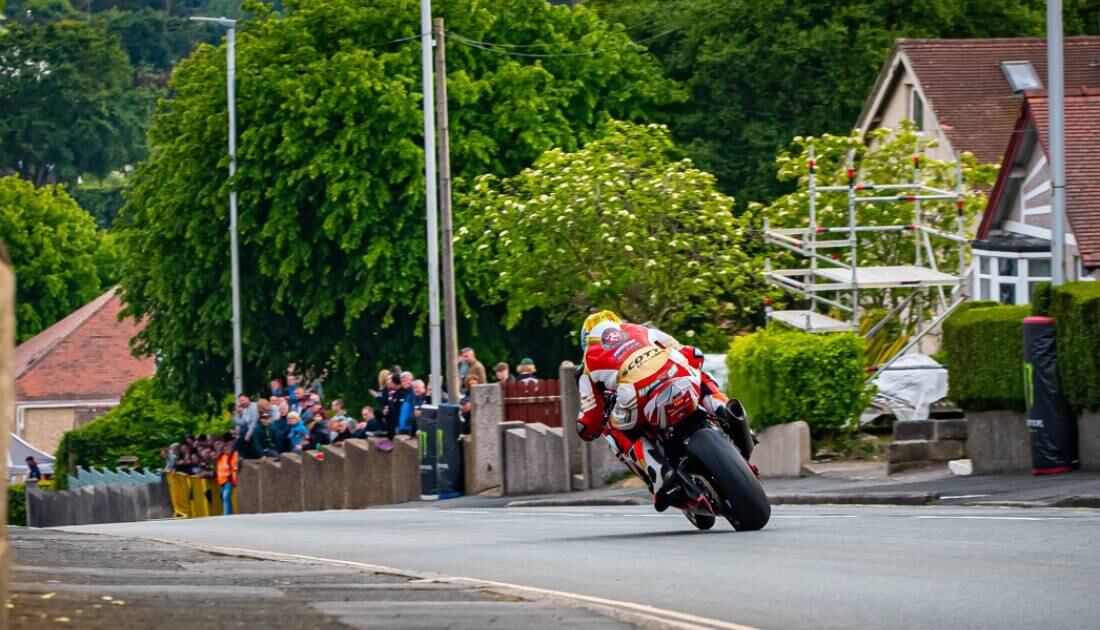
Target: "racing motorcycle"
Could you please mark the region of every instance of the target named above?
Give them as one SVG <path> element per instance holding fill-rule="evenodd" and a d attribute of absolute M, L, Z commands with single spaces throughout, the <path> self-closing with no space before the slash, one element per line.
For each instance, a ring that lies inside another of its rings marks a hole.
<path fill-rule="evenodd" d="M 726 518 L 737 531 L 761 530 L 770 520 L 771 507 L 757 474 L 747 461 L 755 441 L 745 422 L 737 422 L 739 413 L 744 421 L 743 410 L 736 401 L 730 407 L 720 409 L 716 416 L 701 408 L 664 429 L 640 417 L 635 431 L 643 431 L 656 446 L 645 456 L 656 458 L 663 467 L 663 484 L 655 499 L 655 506 L 660 512 L 672 506 L 679 508 L 693 525 L 700 530 L 712 529 L 718 517 Z M 635 474 L 647 481 L 649 476 L 634 459 L 625 452 L 618 457 Z M 605 416 L 609 416 L 615 405 L 616 395 L 612 392 L 604 392 Z"/>

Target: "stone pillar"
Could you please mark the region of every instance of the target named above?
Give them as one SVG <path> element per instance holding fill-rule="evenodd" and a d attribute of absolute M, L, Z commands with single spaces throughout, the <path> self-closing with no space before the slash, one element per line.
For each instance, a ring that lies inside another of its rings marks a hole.
<path fill-rule="evenodd" d="M 590 488 L 598 488 L 606 486 L 606 479 L 614 473 L 625 468 L 624 466 L 613 453 L 606 439 L 602 437 L 587 443 L 587 458 L 589 467 L 586 473 Z"/>
<path fill-rule="evenodd" d="M 377 465 L 377 458 L 378 454 L 365 439 L 350 439 L 344 442 L 346 455 L 347 508 L 352 509 L 362 509 L 370 506 L 370 486 L 372 479 L 372 474 Z"/>
<path fill-rule="evenodd" d="M 762 477 L 800 477 L 803 467 L 811 462 L 810 427 L 804 420 L 768 427 L 758 435 L 759 443 L 755 448 L 751 458 L 752 463 L 758 467 Z"/>
<path fill-rule="evenodd" d="M 259 513 L 275 513 L 289 511 L 289 491 L 287 480 L 284 476 L 282 462 L 268 457 L 261 460 L 259 469 L 260 481 L 260 490 Z"/>
<path fill-rule="evenodd" d="M 494 383 L 473 386 L 471 394 L 472 406 L 470 439 L 472 443 L 471 450 L 472 458 L 466 459 L 466 494 L 473 495 L 501 486 L 502 480 L 500 467 L 501 434 L 498 430 L 498 424 L 504 421 L 504 408 L 501 387 Z"/>
<path fill-rule="evenodd" d="M 261 489 L 260 468 L 260 460 L 249 459 L 240 461 L 240 469 L 238 475 L 238 485 L 236 491 L 238 495 L 237 506 L 240 514 L 255 514 L 260 512 Z"/>
<path fill-rule="evenodd" d="M 394 503 L 393 471 L 393 452 L 388 449 L 379 448 L 385 443 L 381 438 L 369 438 L 368 442 L 371 452 L 372 466 L 368 481 L 368 504 L 372 506 L 381 505 L 386 505 Z M 419 496 L 419 468 L 416 477 Z"/>
<path fill-rule="evenodd" d="M 1018 411 L 987 411 L 967 414 L 967 449 L 970 455 L 974 474 L 982 474 L 1030 471 L 1032 465 L 1030 435 L 1026 420 L 1026 414 Z"/>
<path fill-rule="evenodd" d="M 526 427 L 525 449 L 526 453 L 526 492 L 532 494 L 557 492 L 564 477 L 561 468 L 564 461 L 562 444 L 559 436 L 551 433 L 549 427 L 541 423 L 528 423 Z"/>
<path fill-rule="evenodd" d="M 160 481 L 156 481 L 148 484 L 150 497 L 148 518 L 151 520 L 173 518 L 173 509 L 168 487 L 167 483 Z M 93 522 L 99 522 L 93 514 Z M 95 499 L 93 499 L 93 507 L 95 503 Z"/>
<path fill-rule="evenodd" d="M 106 523 L 111 522 L 111 517 L 110 504 L 106 486 L 99 485 L 89 486 L 93 491 L 92 518 L 92 523 Z"/>
<path fill-rule="evenodd" d="M 336 509 L 345 509 L 347 504 L 346 455 L 343 447 L 326 445 L 322 447 L 323 456 L 322 465 L 323 499 L 323 509 L 327 510 Z"/>
<path fill-rule="evenodd" d="M 284 503 L 285 511 L 292 512 L 299 512 L 304 511 L 303 472 L 303 460 L 300 454 L 293 453 L 286 453 L 281 455 L 281 464 L 283 480 Z"/>
<path fill-rule="evenodd" d="M 1081 468 L 1088 471 L 1100 471 L 1100 412 L 1081 412 L 1077 418 L 1078 430 L 1079 456 Z"/>
<path fill-rule="evenodd" d="M 303 507 L 304 511 L 319 511 L 324 509 L 324 487 L 322 473 L 322 462 L 316 459 L 316 451 L 311 451 L 302 452 L 302 481 Z"/>
<path fill-rule="evenodd" d="M 527 494 L 529 492 L 527 451 L 527 433 L 526 424 L 522 422 L 504 422 L 499 425 L 504 437 L 501 442 L 502 472 L 502 494 L 506 496 Z"/>
<path fill-rule="evenodd" d="M 0 452 L 7 453 L 9 433 L 15 430 L 14 410 L 15 406 L 14 375 L 15 323 L 14 318 L 15 280 L 10 264 L 10 260 L 2 241 L 0 241 Z M 7 501 L 7 476 L 3 475 L 0 484 L 0 602 L 6 602 L 8 597 L 10 555 L 6 537 Z M 6 607 L 0 605 L 0 628 L 6 628 L 8 615 Z"/>
<path fill-rule="evenodd" d="M 399 437 L 395 441 L 395 448 L 389 455 L 392 460 L 392 485 L 393 491 L 392 500 L 393 504 L 419 500 L 420 490 L 419 451 L 418 442 L 415 438 Z"/>
<path fill-rule="evenodd" d="M 560 368 L 559 373 L 561 404 L 561 425 L 565 446 L 564 450 L 566 482 L 567 491 L 585 489 L 585 454 L 584 443 L 576 432 L 575 427 L 580 408 L 579 391 L 576 375 L 576 368 L 571 362 L 564 362 Z"/>

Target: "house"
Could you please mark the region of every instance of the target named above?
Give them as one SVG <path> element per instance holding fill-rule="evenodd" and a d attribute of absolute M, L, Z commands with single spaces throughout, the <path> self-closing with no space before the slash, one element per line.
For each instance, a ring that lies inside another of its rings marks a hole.
<path fill-rule="evenodd" d="M 1028 91 L 1009 139 L 998 177 L 972 246 L 976 267 L 972 294 L 978 299 L 992 299 L 1008 304 L 1029 303 L 1034 284 L 1051 278 L 1051 183 L 1048 162 L 1048 97 L 1045 91 Z M 1100 101 L 1100 88 L 1076 88 L 1065 95 L 1066 247 L 1066 276 L 1068 280 L 1100 278 Z"/>
<path fill-rule="evenodd" d="M 1018 116 L 1025 91 L 1043 88 L 1047 74 L 1046 41 L 1041 38 L 1005 38 L 1001 39 L 899 39 L 881 70 L 857 123 L 857 128 L 864 132 L 880 127 L 895 128 L 905 119 L 914 121 L 919 130 L 936 137 L 940 146 L 927 152 L 928 157 L 954 161 L 956 152 L 972 152 L 981 163 L 999 163 Z M 1067 37 L 1064 42 L 1065 85 L 1069 88 L 1084 86 L 1100 87 L 1100 37 Z"/>
<path fill-rule="evenodd" d="M 54 453 L 64 433 L 84 425 L 115 406 L 133 381 L 154 374 L 154 359 L 133 357 L 128 343 L 141 328 L 133 319 L 118 319 L 123 306 L 116 289 L 112 289 L 17 347 L 14 367 L 16 402 L 15 424 L 11 431 L 40 450 Z"/>

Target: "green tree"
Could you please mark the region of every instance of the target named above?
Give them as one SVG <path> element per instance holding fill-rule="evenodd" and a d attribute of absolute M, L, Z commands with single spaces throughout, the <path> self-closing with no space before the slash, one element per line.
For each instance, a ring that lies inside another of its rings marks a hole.
<path fill-rule="evenodd" d="M 847 185 L 847 155 L 852 154 L 860 183 L 894 184 L 913 181 L 913 156 L 937 144 L 936 140 L 918 135 L 907 122 L 900 130 L 878 129 L 869 133 L 867 143 L 855 133 L 845 136 L 826 134 L 820 137 L 794 137 L 794 151 L 782 151 L 775 161 L 778 181 L 797 184 L 797 191 L 778 198 L 768 205 L 753 203 L 750 208 L 755 216 L 767 217 L 774 228 L 808 227 L 808 165 L 810 144 L 815 150 L 817 186 Z M 914 264 L 917 242 L 914 232 L 870 232 L 859 235 L 859 265 L 883 266 Z M 998 170 L 997 165 L 979 165 L 972 154 L 964 153 L 962 157 L 964 190 L 963 221 L 969 236 L 979 214 L 984 210 L 987 200 L 985 191 L 991 188 Z M 862 203 L 858 208 L 859 223 L 865 225 L 909 225 L 915 222 L 915 207 L 912 202 Z M 846 226 L 848 222 L 847 192 L 818 193 L 816 212 L 818 225 L 824 227 Z M 921 223 L 954 234 L 957 230 L 955 200 L 938 200 L 922 202 Z M 922 157 L 921 162 L 922 179 L 926 185 L 953 192 L 956 187 L 956 166 L 954 162 Z M 958 269 L 957 244 L 931 236 L 928 241 L 939 268 L 951 273 Z M 861 301 L 868 307 L 880 307 L 904 296 L 902 291 L 886 292 L 876 291 L 863 294 Z M 802 265 L 779 255 L 778 266 Z"/>
<path fill-rule="evenodd" d="M 670 111 L 672 127 L 677 139 L 703 169 L 715 174 L 723 191 L 735 193 L 743 202 L 770 199 L 789 190 L 775 180 L 772 159 L 793 135 L 846 133 L 853 125 L 896 37 L 1007 37 L 1044 36 L 1044 0 L 760 0 L 589 0 L 587 4 L 609 19 L 626 25 L 631 35 L 657 55 L 670 77 L 685 82 L 693 97 Z M 1091 0 L 1065 0 L 1066 34 L 1096 33 L 1100 18 L 1100 6 Z"/>
<path fill-rule="evenodd" d="M 574 318 L 593 308 L 610 308 L 634 321 L 653 321 L 671 330 L 704 332 L 712 345 L 724 349 L 726 345 L 715 325 L 730 322 L 743 323 L 759 305 L 752 288 L 755 269 L 745 246 L 749 239 L 746 219 L 732 216 L 733 199 L 716 191 L 713 176 L 698 169 L 675 147 L 665 126 L 613 122 L 604 136 L 571 153 L 556 148 L 543 154 L 532 167 L 512 178 L 482 177 L 471 193 L 461 200 L 465 209 L 458 242 L 465 268 L 483 269 L 480 291 L 507 302 L 509 324 L 517 322 L 527 310 L 545 308 L 556 321 Z"/>
<path fill-rule="evenodd" d="M 269 13 L 256 1 L 244 7 L 256 16 L 242 27 L 237 48 L 240 214 L 243 340 L 249 385 L 293 363 L 312 375 L 325 371 L 331 389 L 362 400 L 378 365 L 399 359 L 406 366 L 424 365 L 425 352 L 414 337 L 424 332 L 426 308 L 424 198 L 420 80 L 417 3 L 413 0 L 385 0 L 368 4 L 351 0 L 287 1 L 285 16 Z M 139 338 L 139 350 L 161 357 L 158 380 L 190 397 L 190 403 L 215 400 L 228 388 L 231 351 L 224 49 L 204 46 L 177 67 L 172 79 L 173 98 L 162 101 L 150 132 L 151 158 L 139 171 L 122 216 L 123 284 L 129 314 L 151 319 Z M 448 60 L 453 164 L 459 183 L 485 173 L 514 174 L 553 145 L 575 150 L 605 119 L 643 117 L 678 94 L 642 48 L 583 8 L 552 7 L 542 0 L 496 0 L 475 5 L 444 3 L 437 6 L 452 33 L 477 41 L 526 45 L 539 42 L 565 54 L 604 48 L 607 52 L 540 59 L 504 54 L 512 48 L 486 50 L 451 39 Z M 472 295 L 470 316 L 483 312 Z M 466 322 L 467 331 L 491 328 Z"/>
<path fill-rule="evenodd" d="M 50 186 L 35 188 L 32 184 L 14 176 L 0 178 L 0 234 L 10 254 L 18 280 L 16 298 L 16 342 L 24 341 L 99 295 L 108 285 L 110 279 L 103 276 L 116 274 L 112 245 L 104 245 L 91 216 L 84 212 L 62 188 Z"/>
<path fill-rule="evenodd" d="M 216 27 L 190 22 L 187 18 L 171 16 L 162 11 L 147 8 L 128 12 L 116 9 L 95 14 L 92 20 L 93 24 L 101 25 L 107 32 L 118 36 L 133 65 L 140 68 L 147 67 L 161 74 L 168 71 L 200 42 L 216 43 L 218 31 Z"/>
<path fill-rule="evenodd" d="M 50 181 L 73 182 L 83 173 L 100 176 L 143 157 L 145 121 L 151 107 L 151 94 L 133 87 L 133 70 L 117 39 L 84 22 L 67 20 L 45 24 L 15 25 L 0 33 L 0 112 L 0 169 L 15 172 L 39 185 Z"/>

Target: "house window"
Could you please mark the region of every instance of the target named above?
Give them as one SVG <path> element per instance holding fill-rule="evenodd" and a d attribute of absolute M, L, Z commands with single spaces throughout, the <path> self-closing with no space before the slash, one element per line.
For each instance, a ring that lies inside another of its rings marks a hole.
<path fill-rule="evenodd" d="M 924 103 L 922 98 L 915 88 L 910 88 L 910 95 L 911 102 L 910 109 L 910 117 L 914 124 L 917 131 L 924 131 Z"/>
<path fill-rule="evenodd" d="M 1019 94 L 1027 90 L 1036 89 L 1042 89 L 1043 85 L 1037 73 L 1032 65 L 1030 61 L 1006 61 L 1001 63 L 1002 70 L 1014 93 Z"/>
<path fill-rule="evenodd" d="M 1051 265 L 1049 255 L 1043 252 L 1026 252 L 974 251 L 977 258 L 977 270 L 975 281 L 975 298 L 983 300 L 995 300 L 1005 304 L 1028 304 L 1035 287 L 1040 282 L 1049 281 L 1051 276 Z"/>

